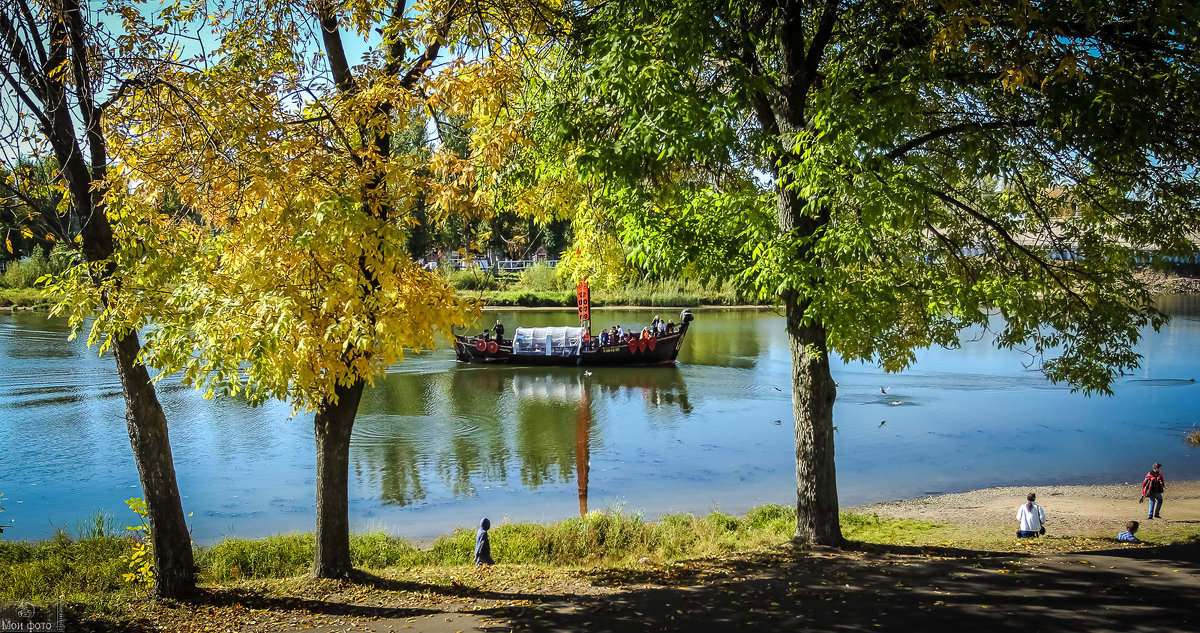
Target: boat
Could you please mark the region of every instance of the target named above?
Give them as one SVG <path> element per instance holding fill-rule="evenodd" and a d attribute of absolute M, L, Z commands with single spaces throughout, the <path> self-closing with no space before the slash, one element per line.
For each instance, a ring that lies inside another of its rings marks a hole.
<path fill-rule="evenodd" d="M 454 345 L 457 358 L 460 362 L 542 366 L 634 366 L 674 364 L 694 316 L 689 310 L 682 310 L 679 328 L 672 333 L 602 345 L 597 337 L 590 335 L 588 326 L 518 327 L 511 339 L 494 340 L 487 331 L 475 336 L 455 335 Z M 581 316 L 588 314 L 581 309 Z"/>

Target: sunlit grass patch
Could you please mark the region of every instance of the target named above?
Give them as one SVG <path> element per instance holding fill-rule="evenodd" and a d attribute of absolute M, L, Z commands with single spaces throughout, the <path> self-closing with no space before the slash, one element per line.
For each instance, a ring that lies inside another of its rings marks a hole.
<path fill-rule="evenodd" d="M 58 301 L 58 297 L 44 294 L 42 290 L 34 288 L 0 288 L 0 307 L 50 307 Z"/>
<path fill-rule="evenodd" d="M 949 532 L 946 525 L 919 520 L 886 518 L 875 515 L 852 513 L 847 512 L 840 515 L 842 534 L 848 540 L 881 544 L 912 545 L 930 545 L 949 544 L 944 539 Z"/>

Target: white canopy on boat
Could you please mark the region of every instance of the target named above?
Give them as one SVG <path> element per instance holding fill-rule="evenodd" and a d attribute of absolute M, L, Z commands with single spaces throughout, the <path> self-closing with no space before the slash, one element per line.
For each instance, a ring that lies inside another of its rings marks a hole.
<path fill-rule="evenodd" d="M 585 328 L 576 326 L 557 326 L 555 327 L 538 327 L 526 328 L 518 327 L 513 337 L 513 355 L 545 355 L 570 356 L 579 354 L 584 338 Z"/>

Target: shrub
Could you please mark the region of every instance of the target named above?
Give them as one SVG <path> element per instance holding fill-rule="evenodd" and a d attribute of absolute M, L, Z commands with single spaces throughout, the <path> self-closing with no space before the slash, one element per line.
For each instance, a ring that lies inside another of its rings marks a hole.
<path fill-rule="evenodd" d="M 33 288 L 37 279 L 51 271 L 43 249 L 39 246 L 34 248 L 31 255 L 11 264 L 0 279 L 0 285 L 10 288 Z"/>
<path fill-rule="evenodd" d="M 547 292 L 552 291 L 561 291 L 565 289 L 565 284 L 563 280 L 555 269 L 542 262 L 537 262 L 523 271 L 513 288 L 526 290 Z"/>
<path fill-rule="evenodd" d="M 472 269 L 451 271 L 446 274 L 447 282 L 457 290 L 464 291 L 490 291 L 499 289 L 500 283 L 495 277 L 477 268 Z"/>

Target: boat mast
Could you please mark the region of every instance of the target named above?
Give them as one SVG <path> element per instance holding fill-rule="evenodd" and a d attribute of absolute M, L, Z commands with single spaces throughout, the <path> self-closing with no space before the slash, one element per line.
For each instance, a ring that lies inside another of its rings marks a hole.
<path fill-rule="evenodd" d="M 577 301 L 578 311 L 581 327 L 585 328 L 585 340 L 590 340 L 591 336 L 590 331 L 590 291 L 586 276 L 577 285 Z"/>

